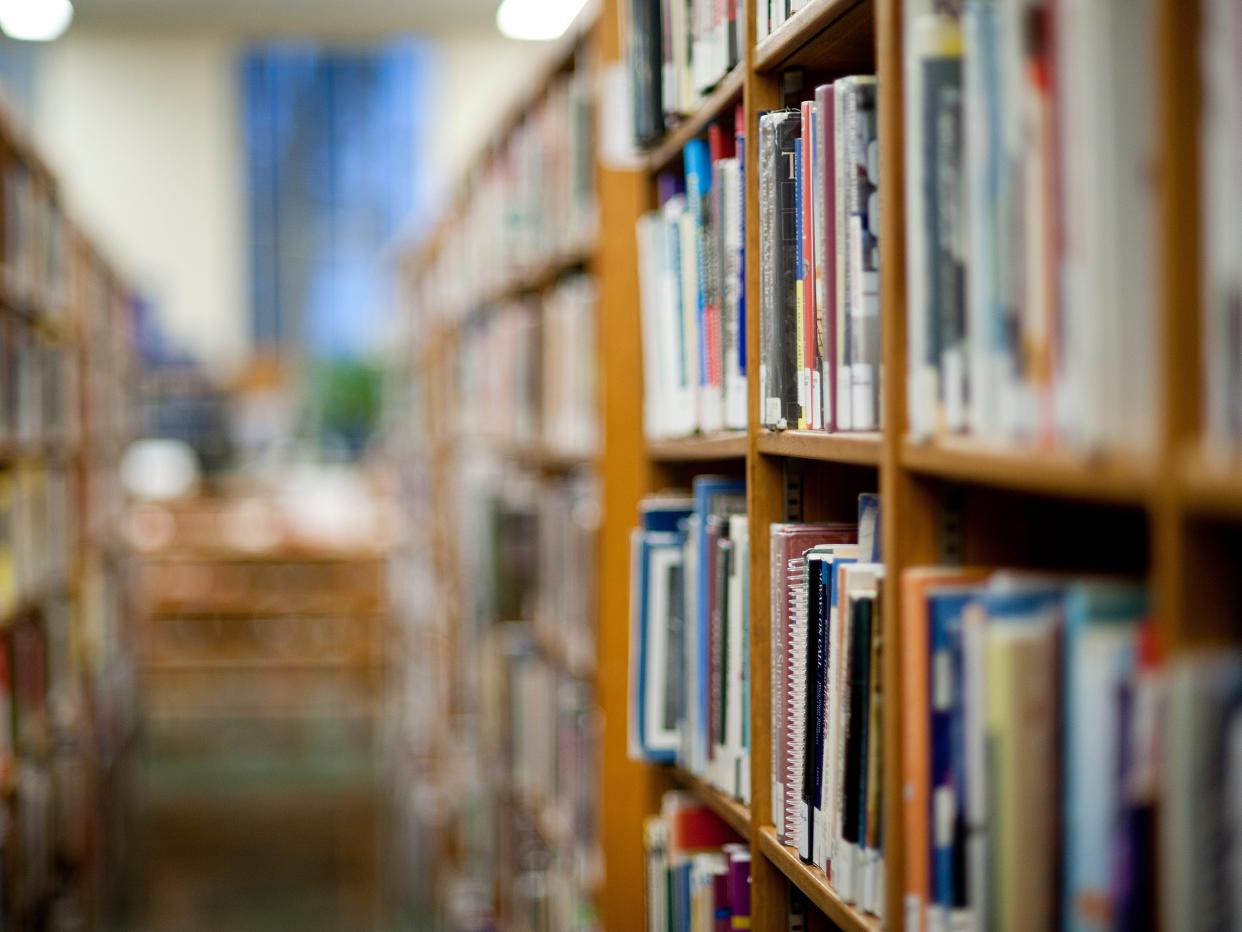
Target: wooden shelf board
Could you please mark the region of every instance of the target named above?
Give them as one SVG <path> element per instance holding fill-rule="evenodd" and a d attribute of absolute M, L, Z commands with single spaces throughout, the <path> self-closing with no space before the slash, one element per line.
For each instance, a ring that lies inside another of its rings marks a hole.
<path fill-rule="evenodd" d="M 281 545 L 271 549 L 250 551 L 223 545 L 175 546 L 149 551 L 135 551 L 146 564 L 196 564 L 207 563 L 261 565 L 308 564 L 320 565 L 335 564 L 356 564 L 371 565 L 386 558 L 386 551 L 381 548 L 328 550 L 322 548 L 304 549 Z"/>
<path fill-rule="evenodd" d="M 948 438 L 926 443 L 905 440 L 901 447 L 901 463 L 909 471 L 961 483 L 974 484 L 1042 495 L 1128 505 L 1146 505 L 1155 487 L 1155 466 L 1132 458 L 1099 456 L 1086 457 L 1064 452 L 1003 448 L 969 440 Z"/>
<path fill-rule="evenodd" d="M 501 443 L 494 446 L 495 451 L 500 457 L 534 469 L 552 473 L 563 472 L 593 464 L 598 456 L 594 453 L 567 453 L 558 451 L 535 444 L 505 444 Z"/>
<path fill-rule="evenodd" d="M 325 659 L 294 658 L 194 660 L 145 660 L 140 662 L 140 669 L 145 673 L 165 674 L 184 673 L 265 673 L 277 671 L 325 671 L 358 672 L 377 669 L 378 664 L 366 658 L 349 657 Z"/>
<path fill-rule="evenodd" d="M 741 100 L 745 75 L 745 63 L 741 63 L 732 69 L 702 101 L 695 111 L 683 119 L 667 133 L 663 140 L 648 153 L 647 160 L 648 172 L 656 174 L 677 163 L 686 144 L 701 133 L 710 123 L 726 114 L 730 106 Z"/>
<path fill-rule="evenodd" d="M 482 307 L 498 304 L 530 294 L 542 292 L 557 282 L 561 276 L 589 263 L 596 253 L 595 243 L 588 243 L 567 251 L 519 272 L 510 280 L 495 288 L 485 290 L 477 303 Z"/>
<path fill-rule="evenodd" d="M 789 457 L 859 465 L 878 466 L 882 456 L 882 436 L 879 432 L 856 433 L 832 433 L 793 430 L 789 431 L 762 431 L 758 438 L 758 450 L 762 453 Z"/>
<path fill-rule="evenodd" d="M 811 0 L 772 33 L 757 44 L 754 53 L 754 64 L 756 72 L 776 72 L 794 66 L 803 66 L 813 70 L 843 75 L 853 72 L 873 70 L 875 60 L 875 27 L 874 0 Z"/>
<path fill-rule="evenodd" d="M 839 927 L 847 932 L 880 932 L 882 925 L 878 918 L 864 913 L 843 901 L 832 888 L 823 872 L 818 868 L 804 864 L 796 854 L 778 842 L 773 826 L 764 826 L 758 832 L 759 850 L 829 918 Z"/>
<path fill-rule="evenodd" d="M 1178 477 L 1179 493 L 1187 511 L 1200 517 L 1242 518 L 1242 463 L 1235 459 L 1232 463 L 1206 457 L 1196 452 L 1183 459 Z"/>
<path fill-rule="evenodd" d="M 690 792 L 719 816 L 745 840 L 749 840 L 751 819 L 749 808 L 693 774 L 679 767 L 672 767 L 671 771 L 674 781 L 680 786 Z"/>
<path fill-rule="evenodd" d="M 647 448 L 650 459 L 659 462 L 695 461 L 714 461 L 745 458 L 747 450 L 747 434 L 743 431 L 723 431 L 718 433 L 695 435 L 689 437 L 649 442 Z"/>

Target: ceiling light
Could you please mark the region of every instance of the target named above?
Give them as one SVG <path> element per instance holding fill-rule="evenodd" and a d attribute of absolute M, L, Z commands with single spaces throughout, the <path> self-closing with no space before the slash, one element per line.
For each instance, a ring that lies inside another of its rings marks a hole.
<path fill-rule="evenodd" d="M 51 41 L 61 36 L 68 27 L 73 17 L 74 10 L 70 0 L 0 0 L 0 30 L 11 39 L 26 41 Z"/>
<path fill-rule="evenodd" d="M 508 38 L 522 40 L 550 40 L 558 38 L 566 32 L 586 4 L 586 0 L 502 0 L 496 15 L 496 23 L 500 32 Z"/>

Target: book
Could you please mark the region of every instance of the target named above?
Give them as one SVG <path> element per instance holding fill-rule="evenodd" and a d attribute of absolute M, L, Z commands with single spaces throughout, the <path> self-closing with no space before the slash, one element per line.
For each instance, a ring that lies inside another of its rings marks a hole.
<path fill-rule="evenodd" d="M 1237 44 L 1242 14 L 1228 0 L 1210 0 L 1202 5 L 1199 56 L 1203 110 L 1200 127 L 1201 224 L 1203 293 L 1202 358 L 1204 435 L 1209 447 L 1218 452 L 1236 450 L 1242 439 L 1242 273 L 1236 258 L 1242 248 L 1236 218 L 1242 205 L 1242 184 L 1235 169 L 1242 152 L 1242 102 L 1240 98 L 1242 63 Z"/>
<path fill-rule="evenodd" d="M 666 762 L 674 760 L 681 746 L 684 717 L 681 686 L 686 641 L 685 592 L 687 587 L 684 564 L 682 528 L 695 507 L 690 498 L 666 497 L 644 500 L 641 509 L 641 524 L 631 535 L 630 717 L 629 750 L 631 757 Z"/>
<path fill-rule="evenodd" d="M 800 113 L 793 109 L 762 114 L 759 121 L 758 155 L 761 270 L 760 297 L 760 344 L 761 424 L 774 430 L 797 426 L 802 416 L 799 402 L 798 355 L 799 316 L 797 302 L 798 252 L 798 183 L 796 164 Z"/>
<path fill-rule="evenodd" d="M 1239 798 L 1240 704 L 1242 700 L 1242 656 L 1235 647 L 1193 651 L 1169 661 L 1167 673 L 1167 704 L 1158 755 L 1163 764 L 1159 833 L 1159 922 L 1163 927 L 1196 930 L 1233 925 L 1239 916 L 1235 883 L 1238 879 L 1239 851 L 1237 836 L 1229 834 L 1237 822 L 1236 802 Z"/>
<path fill-rule="evenodd" d="M 1065 707 L 1064 722 L 1064 806 L 1065 888 L 1062 922 L 1069 930 L 1099 930 L 1111 928 L 1122 912 L 1114 899 L 1114 880 L 1120 870 L 1116 857 L 1118 816 L 1126 805 L 1116 776 L 1124 770 L 1122 758 L 1123 743 L 1117 740 L 1127 729 L 1121 696 L 1127 691 L 1133 692 L 1139 669 L 1139 641 L 1148 610 L 1146 593 L 1142 587 L 1106 581 L 1082 581 L 1068 588 L 1065 598 L 1064 678 Z"/>
<path fill-rule="evenodd" d="M 928 814 L 932 812 L 932 681 L 931 623 L 929 609 L 929 595 L 939 590 L 979 582 L 984 576 L 978 569 L 938 568 L 911 568 L 902 575 L 902 718 L 908 737 L 902 742 L 903 834 L 906 845 L 906 885 L 903 899 L 906 921 L 913 928 L 925 928 L 925 916 L 933 901 L 933 862 L 934 838 Z"/>

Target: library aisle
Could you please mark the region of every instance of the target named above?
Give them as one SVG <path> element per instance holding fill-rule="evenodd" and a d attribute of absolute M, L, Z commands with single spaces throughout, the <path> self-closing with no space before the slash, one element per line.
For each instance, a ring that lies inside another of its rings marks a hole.
<path fill-rule="evenodd" d="M 1242 929 L 1242 5 L 1232 0 L 391 0 L 0 0 L 0 931 L 623 932 Z"/>

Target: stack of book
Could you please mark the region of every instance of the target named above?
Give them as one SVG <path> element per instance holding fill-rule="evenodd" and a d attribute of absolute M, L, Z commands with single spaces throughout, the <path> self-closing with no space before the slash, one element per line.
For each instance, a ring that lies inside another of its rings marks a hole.
<path fill-rule="evenodd" d="M 601 514 L 598 480 L 589 474 L 543 483 L 537 492 L 538 564 L 533 625 L 537 641 L 555 651 L 569 670 L 585 674 L 594 668 L 596 649 L 596 630 L 598 537 Z"/>
<path fill-rule="evenodd" d="M 629 751 L 635 758 L 678 764 L 737 799 L 750 799 L 748 569 L 749 543 L 744 482 L 713 476 L 696 477 L 691 498 L 674 494 L 647 498 L 642 505 L 642 525 L 632 533 Z"/>
<path fill-rule="evenodd" d="M 695 110 L 700 102 L 744 57 L 746 12 L 743 0 L 630 0 L 629 66 L 634 98 L 634 137 L 641 147 L 658 143 L 667 129 Z"/>
<path fill-rule="evenodd" d="M 766 428 L 872 432 L 880 427 L 879 204 L 876 81 L 872 76 L 851 76 L 815 88 L 814 98 L 795 108 L 762 114 L 759 123 L 760 344 L 761 422 Z"/>
<path fill-rule="evenodd" d="M 1154 808 L 1158 762 L 1158 692 L 1146 592 L 1141 584 L 971 569 L 914 568 L 902 576 L 903 784 L 907 914 L 926 924 L 969 922 L 995 927 L 1132 927 L 1151 917 L 1154 888 Z M 1209 752 L 1197 739 L 1191 736 L 1175 769 Z M 1170 800 L 1181 793 L 1169 784 Z"/>
<path fill-rule="evenodd" d="M 910 429 L 916 439 L 967 433 L 986 440 L 1097 450 L 1148 451 L 1155 438 L 1155 332 L 1153 126 L 1156 104 L 1152 88 L 1155 3 L 1121 1 L 1058 5 L 1020 0 L 979 0 L 947 6 L 923 0 L 906 0 L 906 55 L 908 386 Z"/>
<path fill-rule="evenodd" d="M 646 866 L 647 932 L 715 932 L 721 928 L 744 929 L 751 927 L 750 873 L 751 859 L 750 847 L 716 815 L 688 794 L 672 791 L 664 795 L 659 816 L 648 817 L 643 827 Z"/>
<path fill-rule="evenodd" d="M 1242 156 L 1242 58 L 1237 37 L 1242 29 L 1242 12 L 1228 0 L 1209 0 L 1203 4 L 1203 29 L 1200 54 L 1204 100 L 1201 133 L 1202 252 L 1204 264 L 1203 370 L 1205 374 L 1204 429 L 1210 446 L 1234 452 L 1242 445 L 1242 262 L 1238 258 L 1242 253 L 1242 174 L 1237 169 Z"/>
<path fill-rule="evenodd" d="M 3 259 L 5 292 L 21 308 L 36 309 L 49 318 L 62 317 L 69 297 L 67 284 L 69 263 L 68 240 L 64 216 L 50 186 L 25 164 L 15 160 L 10 162 L 3 175 L 5 218 Z"/>
<path fill-rule="evenodd" d="M 779 841 L 796 849 L 802 860 L 824 870 L 843 901 L 880 916 L 884 900 L 881 721 L 885 708 L 881 673 L 883 615 L 881 597 L 884 568 L 879 562 L 878 499 L 873 495 L 861 495 L 858 524 L 776 524 L 771 526 L 771 651 L 772 817 Z"/>
<path fill-rule="evenodd" d="M 728 429 L 744 429 L 747 421 L 745 294 L 744 122 L 739 108 L 732 125 L 715 123 L 708 128 L 707 139 L 694 139 L 684 148 L 684 174 L 669 171 L 658 177 L 659 208 L 641 217 L 638 224 L 639 266 L 644 365 L 644 429 L 648 438 L 655 439 Z"/>

